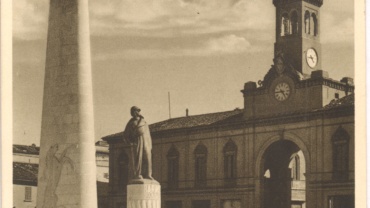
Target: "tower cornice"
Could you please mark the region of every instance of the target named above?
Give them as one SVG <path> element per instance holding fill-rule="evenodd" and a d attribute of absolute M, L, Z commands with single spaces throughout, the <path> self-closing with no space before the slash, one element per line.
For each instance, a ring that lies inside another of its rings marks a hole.
<path fill-rule="evenodd" d="M 304 1 L 308 3 L 312 4 L 316 6 L 321 7 L 323 3 L 323 0 L 273 0 L 273 4 L 276 6 L 280 5 L 281 4 L 293 2 L 298 1 Z"/>

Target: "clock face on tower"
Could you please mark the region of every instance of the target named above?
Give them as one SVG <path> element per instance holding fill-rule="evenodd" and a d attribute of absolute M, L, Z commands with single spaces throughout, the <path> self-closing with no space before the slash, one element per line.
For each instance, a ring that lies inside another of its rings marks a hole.
<path fill-rule="evenodd" d="M 314 68 L 317 64 L 318 60 L 316 51 L 312 48 L 309 48 L 306 53 L 306 59 L 307 63 L 310 68 Z"/>
<path fill-rule="evenodd" d="M 281 82 L 277 84 L 274 90 L 275 99 L 279 101 L 284 101 L 289 98 L 291 91 L 290 85 L 288 83 L 284 82 Z"/>

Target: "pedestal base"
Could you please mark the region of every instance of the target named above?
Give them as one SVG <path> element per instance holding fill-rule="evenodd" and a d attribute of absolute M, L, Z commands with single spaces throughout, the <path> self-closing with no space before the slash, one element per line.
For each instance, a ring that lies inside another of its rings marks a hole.
<path fill-rule="evenodd" d="M 137 183 L 133 184 L 129 184 L 127 187 L 127 208 L 160 208 L 161 206 L 161 188 L 159 183 L 155 181 L 146 180 L 141 183 L 142 184 Z"/>

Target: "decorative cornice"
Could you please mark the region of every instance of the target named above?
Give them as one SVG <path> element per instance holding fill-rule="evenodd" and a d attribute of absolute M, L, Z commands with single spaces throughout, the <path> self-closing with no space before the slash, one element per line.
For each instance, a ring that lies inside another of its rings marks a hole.
<path fill-rule="evenodd" d="M 302 80 L 301 82 L 297 83 L 296 88 L 303 88 L 320 85 L 328 86 L 328 87 L 344 91 L 351 92 L 351 93 L 354 92 L 354 86 L 352 85 L 341 82 L 326 78 L 312 78 L 310 79 Z"/>
<path fill-rule="evenodd" d="M 323 0 L 303 0 L 305 1 L 316 6 L 321 7 L 323 4 Z"/>
<path fill-rule="evenodd" d="M 273 4 L 276 6 L 284 4 L 293 2 L 304 1 L 306 2 L 314 5 L 320 7 L 323 5 L 323 0 L 273 0 Z"/>
<path fill-rule="evenodd" d="M 295 88 L 297 89 L 304 88 L 321 85 L 330 87 L 331 88 L 347 92 L 348 93 L 354 93 L 354 89 L 355 87 L 353 85 L 337 81 L 332 79 L 326 78 L 313 78 L 301 80 L 297 80 L 297 76 L 295 77 L 296 83 Z M 242 90 L 241 92 L 246 96 L 260 95 L 267 94 L 268 92 L 268 87 L 274 78 L 278 76 L 273 67 L 266 75 L 262 86 L 253 90 Z"/>

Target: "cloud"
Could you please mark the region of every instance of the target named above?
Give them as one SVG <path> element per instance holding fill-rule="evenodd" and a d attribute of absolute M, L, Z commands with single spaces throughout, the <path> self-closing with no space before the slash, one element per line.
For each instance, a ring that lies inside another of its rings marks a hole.
<path fill-rule="evenodd" d="M 239 53 L 244 52 L 250 48 L 251 48 L 251 46 L 250 42 L 245 39 L 246 38 L 235 36 L 237 35 L 229 35 L 219 38 L 214 38 L 209 40 L 206 44 L 206 50 L 210 52 L 211 53 L 227 53 L 225 54 Z"/>
<path fill-rule="evenodd" d="M 271 2 L 267 0 L 167 0 L 95 0 L 89 1 L 90 17 L 90 31 L 93 36 L 105 37 L 124 36 L 157 37 L 175 37 L 228 34 L 233 33 L 242 32 L 246 34 L 262 34 L 268 32 L 270 28 L 274 28 L 275 14 L 275 9 Z M 14 37 L 24 39 L 43 39 L 46 37 L 49 2 L 48 0 L 18 0 L 13 2 L 13 25 Z M 349 41 L 353 40 L 353 30 L 350 25 L 353 24 L 353 2 L 347 0 L 340 4 L 333 2 L 326 2 L 322 8 L 321 16 L 322 22 L 321 27 L 323 36 L 323 42 L 338 41 Z M 341 31 L 339 35 L 333 31 Z M 256 37 L 262 39 L 262 36 L 257 35 Z"/>
<path fill-rule="evenodd" d="M 251 43 L 243 37 L 240 37 L 232 34 L 219 37 L 215 37 L 198 43 L 186 48 L 158 48 L 150 49 L 146 48 L 136 49 L 126 49 L 118 51 L 111 53 L 105 53 L 97 54 L 94 58 L 94 60 L 101 61 L 111 60 L 130 59 L 160 59 L 174 57 L 193 57 L 197 56 L 199 57 L 204 56 L 225 55 L 245 53 L 249 53 L 257 51 L 257 47 L 252 47 Z"/>
<path fill-rule="evenodd" d="M 89 2 L 90 20 L 90 30 L 93 36 L 109 36 L 124 35 L 128 36 L 173 37 L 179 35 L 186 35 L 213 34 L 223 32 L 228 32 L 246 30 L 259 30 L 273 26 L 274 16 L 273 7 L 270 1 L 248 0 L 225 0 L 221 1 L 217 0 L 98 0 Z M 14 2 L 13 23 L 14 21 L 14 37 L 25 39 L 38 39 L 46 37 L 48 13 L 49 4 L 47 0 L 18 0 Z"/>
<path fill-rule="evenodd" d="M 119 34 L 146 36 L 172 36 L 180 34 L 186 35 L 201 34 L 209 34 L 230 31 L 238 31 L 248 29 L 262 29 L 273 25 L 273 7 L 271 3 L 267 1 L 249 0 L 226 0 L 222 1 L 216 0 L 135 0 L 111 0 L 107 3 L 102 1 L 92 1 L 90 8 L 92 16 L 91 21 L 92 29 L 92 33 L 96 35 L 121 35 Z"/>
<path fill-rule="evenodd" d="M 323 44 L 328 43 L 349 43 L 354 42 L 354 22 L 353 18 L 349 15 L 336 16 L 329 14 L 325 15 L 322 15 L 322 20 L 324 25 L 329 25 L 326 27 L 321 27 L 322 32 L 321 33 L 321 41 Z"/>
<path fill-rule="evenodd" d="M 13 2 L 13 36 L 18 39 L 29 40 L 35 39 L 46 38 L 47 24 L 48 4 L 47 0 L 18 0 Z"/>

